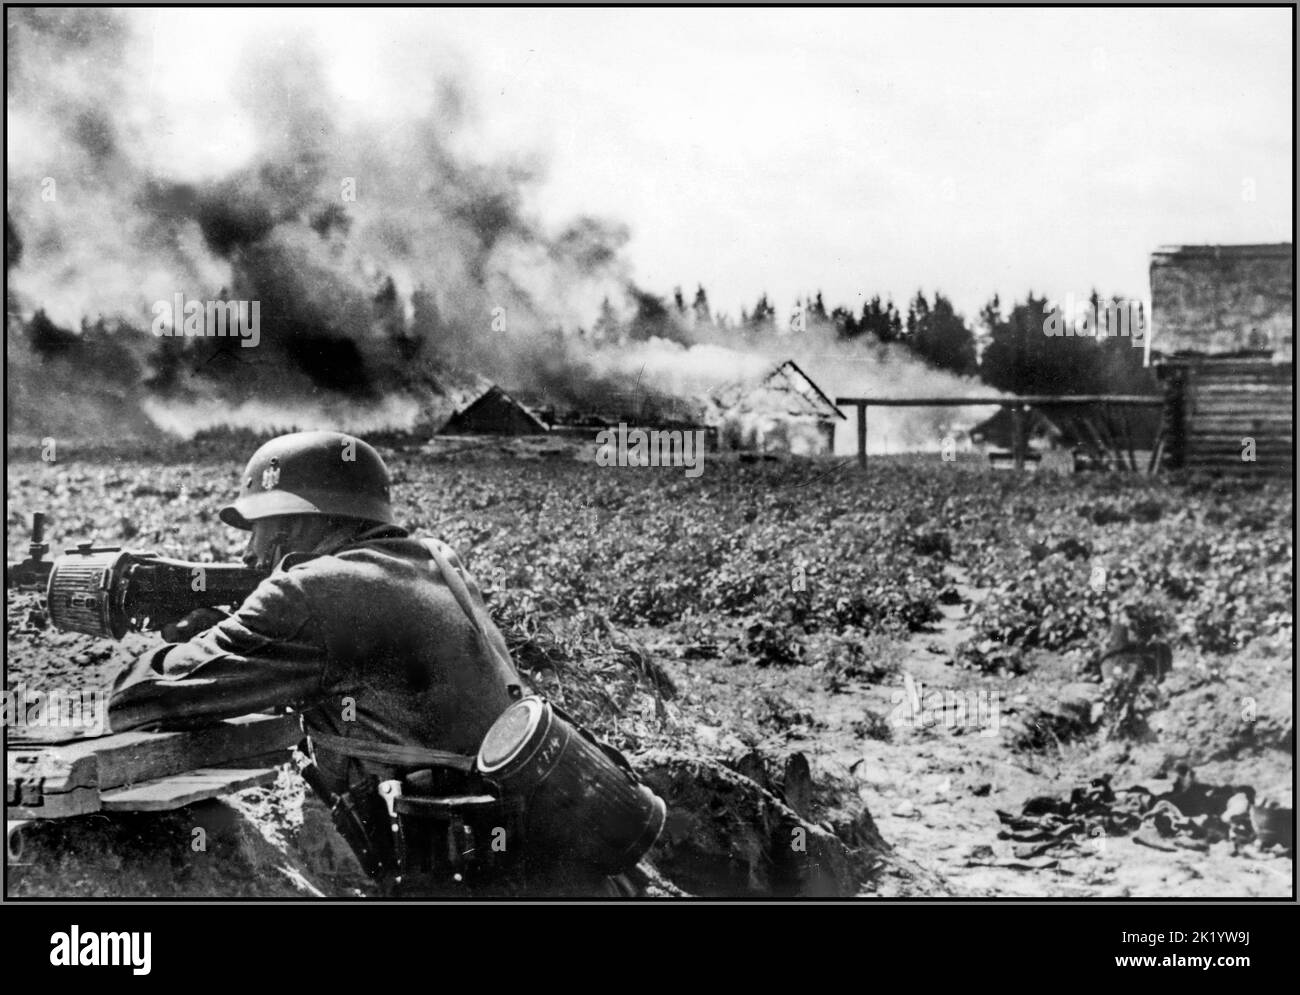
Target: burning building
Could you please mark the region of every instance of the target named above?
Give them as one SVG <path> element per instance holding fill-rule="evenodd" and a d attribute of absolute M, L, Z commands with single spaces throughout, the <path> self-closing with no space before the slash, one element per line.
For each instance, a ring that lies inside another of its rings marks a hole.
<path fill-rule="evenodd" d="M 758 382 L 733 384 L 717 392 L 712 399 L 714 408 L 709 420 L 718 430 L 720 449 L 788 452 L 799 455 L 833 454 L 836 423 L 847 418 L 793 360 L 787 360 L 773 369 Z"/>

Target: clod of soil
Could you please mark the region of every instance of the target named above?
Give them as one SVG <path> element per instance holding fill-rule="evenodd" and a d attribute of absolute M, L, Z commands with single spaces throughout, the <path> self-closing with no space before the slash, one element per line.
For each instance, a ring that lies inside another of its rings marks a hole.
<path fill-rule="evenodd" d="M 715 761 L 697 756 L 660 752 L 637 758 L 645 780 L 668 803 L 669 817 L 663 834 L 650 855 L 657 868 L 683 889 L 700 896 L 848 897 L 863 892 L 885 871 L 902 878 L 915 877 L 921 870 L 897 858 L 877 832 L 864 807 L 856 824 L 833 833 L 827 824 L 815 824 L 754 780 Z M 787 764 L 787 780 L 799 766 Z M 798 793 L 805 797 L 811 789 L 806 785 Z"/>

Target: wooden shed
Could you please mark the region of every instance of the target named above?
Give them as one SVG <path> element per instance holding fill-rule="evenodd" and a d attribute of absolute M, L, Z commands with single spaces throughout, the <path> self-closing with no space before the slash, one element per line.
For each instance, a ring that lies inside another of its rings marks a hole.
<path fill-rule="evenodd" d="M 793 360 L 787 360 L 769 371 L 758 383 L 738 383 L 729 385 L 716 392 L 712 399 L 715 409 L 714 419 L 724 448 L 790 452 L 803 455 L 829 454 L 834 452 L 834 432 L 836 424 L 846 417 L 831 400 Z"/>
<path fill-rule="evenodd" d="M 1167 392 L 1165 439 L 1169 466 L 1218 470 L 1222 472 L 1290 475 L 1294 472 L 1293 245 L 1287 244 L 1165 247 L 1153 254 L 1151 265 L 1152 359 Z"/>
<path fill-rule="evenodd" d="M 546 433 L 549 429 L 539 418 L 508 395 L 498 386 L 494 385 L 470 404 L 452 415 L 438 432 L 443 435 L 476 434 L 525 435 Z"/>

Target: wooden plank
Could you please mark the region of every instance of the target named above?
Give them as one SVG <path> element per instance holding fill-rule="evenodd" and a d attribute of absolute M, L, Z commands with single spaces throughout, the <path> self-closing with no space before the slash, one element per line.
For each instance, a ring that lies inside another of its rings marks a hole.
<path fill-rule="evenodd" d="M 1293 449 L 1291 433 L 1282 434 L 1268 431 L 1264 428 L 1245 425 L 1196 425 L 1190 426 L 1187 434 L 1189 440 L 1234 442 L 1239 444 L 1242 438 L 1250 437 L 1256 440 L 1257 445 L 1266 445 L 1281 449 Z"/>
<path fill-rule="evenodd" d="M 1195 414 L 1189 421 L 1188 430 L 1192 433 L 1229 435 L 1244 431 L 1248 434 L 1263 435 L 1281 442 L 1289 442 L 1292 436 L 1291 425 L 1282 426 L 1256 419 L 1231 419 L 1225 416 L 1219 417 L 1207 417 Z"/>
<path fill-rule="evenodd" d="M 163 732 L 128 732 L 58 744 L 39 745 L 10 743 L 6 751 L 6 801 L 14 818 L 57 818 L 100 811 L 100 793 L 114 788 L 293 748 L 301 739 L 298 715 L 249 715 L 194 730 Z"/>
<path fill-rule="evenodd" d="M 1226 456 L 1234 460 L 1240 461 L 1240 457 L 1244 447 L 1237 442 L 1230 444 L 1223 443 L 1205 444 L 1197 444 L 1189 448 L 1188 457 Z M 1255 450 L 1257 457 L 1271 459 L 1291 459 L 1291 451 L 1277 448 L 1261 448 L 1257 446 Z"/>
<path fill-rule="evenodd" d="M 1225 379 L 1220 381 L 1206 382 L 1197 382 L 1197 394 L 1226 396 L 1247 395 L 1253 398 L 1277 398 L 1289 401 L 1291 383 L 1279 383 L 1257 384 Z"/>
<path fill-rule="evenodd" d="M 1191 421 L 1201 423 L 1221 423 L 1232 424 L 1237 423 L 1248 424 L 1258 422 L 1262 426 L 1274 427 L 1289 430 L 1292 422 L 1289 418 L 1284 420 L 1270 415 L 1247 412 L 1213 411 L 1196 410 L 1188 416 Z"/>
<path fill-rule="evenodd" d="M 1160 467 L 1166 443 L 1166 430 L 1163 424 L 1157 436 L 1155 444 L 1151 451 L 1149 460 L 1147 464 L 1146 473 L 1150 475 L 1154 474 Z"/>
<path fill-rule="evenodd" d="M 249 769 L 225 769 L 203 768 L 189 772 L 170 776 L 104 792 L 101 796 L 102 810 L 107 811 L 167 811 L 200 801 L 236 791 L 271 783 L 275 780 L 278 771 L 269 768 Z"/>
<path fill-rule="evenodd" d="M 1196 411 L 1188 417 L 1193 429 L 1202 425 L 1213 426 L 1221 426 L 1228 429 L 1232 429 L 1237 426 L 1245 426 L 1250 425 L 1269 430 L 1271 434 L 1291 436 L 1291 423 L 1270 417 L 1257 416 L 1246 413 L 1233 414 L 1226 412 L 1210 412 Z"/>
<path fill-rule="evenodd" d="M 1284 424 L 1291 420 L 1292 414 L 1290 406 L 1265 405 L 1253 404 L 1242 399 L 1208 400 L 1198 397 L 1190 407 L 1191 416 L 1206 415 L 1248 417 L 1255 417 L 1272 420 Z"/>
<path fill-rule="evenodd" d="M 302 739 L 298 715 L 271 716 L 251 715 L 228 720 L 212 726 L 181 732 L 151 733 L 126 733 L 123 740 L 98 751 L 99 786 L 102 790 L 188 771 L 279 749 L 289 750 Z"/>
<path fill-rule="evenodd" d="M 1239 450 L 1243 447 L 1242 439 L 1243 435 L 1236 433 L 1225 436 L 1202 435 L 1194 433 L 1189 436 L 1188 451 L 1199 450 L 1220 450 L 1224 451 Z M 1265 438 L 1254 437 L 1256 450 L 1278 454 L 1290 454 L 1293 450 L 1293 446 Z M 1253 438 L 1247 432 L 1244 437 Z"/>
<path fill-rule="evenodd" d="M 1168 369 L 1184 369 L 1198 377 L 1215 376 L 1258 376 L 1267 377 L 1271 380 L 1285 380 L 1289 377 L 1295 376 L 1290 363 L 1274 363 L 1267 359 L 1263 360 L 1200 359 L 1180 358 L 1162 360 L 1161 367 Z"/>
<path fill-rule="evenodd" d="M 1188 438 L 1220 438 L 1227 439 L 1248 436 L 1254 437 L 1261 443 L 1271 444 L 1283 448 L 1289 448 L 1292 441 L 1292 432 L 1289 426 L 1286 432 L 1267 431 L 1265 426 L 1252 426 L 1248 423 L 1244 424 L 1233 424 L 1215 421 L 1194 420 L 1187 428 Z"/>
<path fill-rule="evenodd" d="M 1185 465 L 1190 469 L 1207 469 L 1233 473 L 1271 475 L 1279 473 L 1289 473 L 1293 468 L 1291 464 L 1280 461 L 1259 460 L 1252 462 L 1236 460 L 1227 455 L 1213 458 L 1202 457 L 1190 458 Z"/>
<path fill-rule="evenodd" d="M 1293 448 L 1289 440 L 1281 440 L 1246 431 L 1221 434 L 1194 432 L 1188 434 L 1188 449 L 1202 449 L 1213 448 L 1226 449 L 1241 448 L 1243 438 L 1253 438 L 1257 449 L 1279 452 L 1290 452 Z"/>
<path fill-rule="evenodd" d="M 1209 396 L 1199 392 L 1193 399 L 1195 409 L 1216 409 L 1230 411 L 1252 411 L 1274 415 L 1280 418 L 1288 416 L 1292 409 L 1289 397 L 1280 399 L 1275 403 L 1267 403 L 1261 400 L 1249 398 L 1236 393 L 1219 396 Z"/>
<path fill-rule="evenodd" d="M 837 397 L 835 403 L 842 406 L 855 405 L 878 406 L 926 406 L 943 407 L 966 406 L 988 406 L 1009 407 L 1026 404 L 1030 405 L 1095 404 L 1103 403 L 1157 407 L 1164 406 L 1164 397 L 1145 395 L 1026 395 L 1018 396 L 983 398 L 926 397 L 916 398 L 853 398 Z"/>
<path fill-rule="evenodd" d="M 1234 453 L 1240 454 L 1244 447 L 1241 436 L 1221 437 L 1206 437 L 1194 435 L 1189 439 L 1187 454 L 1211 452 Z M 1293 447 L 1267 443 L 1256 439 L 1255 444 L 1255 452 L 1272 456 L 1289 456 Z"/>
<path fill-rule="evenodd" d="M 1237 393 L 1260 397 L 1289 397 L 1292 381 L 1282 382 L 1271 381 L 1267 382 L 1243 381 L 1235 379 L 1224 378 L 1212 380 L 1195 380 L 1197 391 L 1220 394 Z"/>
<path fill-rule="evenodd" d="M 1223 406 L 1231 404 L 1247 406 L 1253 409 L 1283 413 L 1292 410 L 1292 400 L 1289 392 L 1268 393 L 1233 390 L 1213 391 L 1198 389 L 1189 394 L 1196 405 L 1216 405 Z"/>
<path fill-rule="evenodd" d="M 1221 460 L 1231 463 L 1249 463 L 1253 461 L 1241 459 L 1243 447 L 1228 449 L 1196 447 L 1188 452 L 1187 457 L 1188 461 L 1214 461 Z M 1290 455 L 1272 451 L 1262 451 L 1256 450 L 1254 462 L 1271 465 L 1291 463 Z"/>
<path fill-rule="evenodd" d="M 1122 436 L 1125 451 L 1127 455 L 1130 470 L 1135 472 L 1139 469 L 1135 449 L 1132 429 L 1128 417 L 1119 419 L 1119 430 Z"/>
<path fill-rule="evenodd" d="M 1290 424 L 1292 417 L 1291 409 L 1283 410 L 1276 407 L 1253 405 L 1240 401 L 1234 403 L 1226 401 L 1206 402 L 1202 399 L 1197 399 L 1188 408 L 1188 418 L 1236 418 L 1242 420 L 1264 420 L 1283 425 Z"/>
<path fill-rule="evenodd" d="M 1255 408 L 1283 411 L 1292 409 L 1292 395 L 1289 387 L 1272 390 L 1210 389 L 1199 387 L 1190 394 L 1197 403 L 1238 403 Z"/>
<path fill-rule="evenodd" d="M 1290 424 L 1280 428 L 1274 428 L 1275 423 L 1270 423 L 1248 418 L 1233 419 L 1226 416 L 1207 416 L 1198 413 L 1188 419 L 1188 432 L 1218 432 L 1222 434 L 1230 434 L 1252 427 L 1257 433 L 1261 432 L 1269 437 L 1281 440 L 1290 438 L 1292 433 Z"/>

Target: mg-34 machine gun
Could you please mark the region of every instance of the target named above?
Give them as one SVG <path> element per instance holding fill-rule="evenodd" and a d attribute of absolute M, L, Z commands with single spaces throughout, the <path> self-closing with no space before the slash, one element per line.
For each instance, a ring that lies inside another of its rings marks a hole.
<path fill-rule="evenodd" d="M 6 691 L 6 816 L 11 837 L 23 821 L 107 811 L 161 811 L 273 780 L 276 772 L 266 761 L 293 748 L 301 739 L 300 723 L 295 715 L 252 715 L 222 722 L 206 728 L 173 732 L 129 732 L 95 737 L 45 721 L 34 727 L 23 720 L 30 695 L 26 684 Z M 119 641 L 127 632 L 156 632 L 198 608 L 238 607 L 264 576 L 239 564 L 192 562 L 84 542 L 49 561 L 43 513 L 34 514 L 27 559 L 6 567 L 6 589 L 43 592 L 47 622 L 55 628 Z M 107 709 L 107 688 L 80 693 L 98 709 Z"/>
<path fill-rule="evenodd" d="M 58 629 L 120 640 L 127 631 L 157 631 L 198 608 L 239 605 L 255 588 L 263 575 L 239 564 L 190 562 L 162 557 L 152 552 L 127 550 L 114 546 L 97 547 L 92 542 L 81 542 L 52 561 L 45 560 L 50 545 L 43 541 L 44 514 L 35 513 L 28 559 L 7 568 L 6 587 L 43 590 L 49 622 Z"/>

